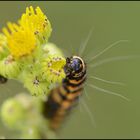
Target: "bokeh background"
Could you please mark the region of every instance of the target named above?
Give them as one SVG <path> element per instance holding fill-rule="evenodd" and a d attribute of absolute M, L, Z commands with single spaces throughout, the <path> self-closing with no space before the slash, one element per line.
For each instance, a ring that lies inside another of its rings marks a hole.
<path fill-rule="evenodd" d="M 90 30 L 94 28 L 91 38 L 88 43 L 83 55 L 87 58 L 91 58 L 109 45 L 119 40 L 126 39 L 130 41 L 128 42 L 119 44 L 114 47 L 93 61 L 92 64 L 111 57 L 117 56 L 140 55 L 140 2 L 103 2 L 71 2 L 62 2 L 49 1 L 47 2 L 43 1 L 27 2 L 22 1 L 20 2 L 0 1 L 0 28 L 6 25 L 6 21 L 17 21 L 27 6 L 40 6 L 40 7 L 48 17 L 52 25 L 53 29 L 52 35 L 49 41 L 55 43 L 67 53 L 71 56 L 71 51 L 74 53 L 79 48 L 81 43 L 85 40 Z M 113 91 L 128 97 L 131 101 L 128 102 L 119 97 L 107 94 L 88 87 L 86 89 L 88 96 L 83 95 L 83 98 L 94 117 L 97 126 L 92 125 L 91 117 L 82 104 L 78 107 L 76 107 L 67 121 L 59 133 L 59 138 L 140 138 L 140 66 L 140 58 L 136 58 L 134 59 L 122 60 L 111 62 L 89 70 L 88 73 L 88 77 L 93 75 L 107 80 L 124 82 L 127 86 L 122 86 L 107 84 L 97 80 L 90 80 L 89 83 L 108 90 Z M 0 85 L 0 106 L 7 97 L 11 97 L 20 92 L 25 90 L 21 84 L 15 81 L 11 80 L 5 85 Z M 14 138 L 16 133 L 16 132 L 6 129 L 0 122 L 0 137 L 4 136 L 7 138 Z"/>

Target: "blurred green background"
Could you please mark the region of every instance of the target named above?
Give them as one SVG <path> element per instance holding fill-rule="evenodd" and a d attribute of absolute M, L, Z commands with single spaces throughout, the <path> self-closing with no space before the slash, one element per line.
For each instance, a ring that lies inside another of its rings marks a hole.
<path fill-rule="evenodd" d="M 84 57 L 90 58 L 98 53 L 108 46 L 116 41 L 124 39 L 131 40 L 128 42 L 119 44 L 114 47 L 93 61 L 93 64 L 101 60 L 115 56 L 140 55 L 140 2 L 85 2 L 57 2 L 53 1 L 43 2 L 39 1 L 33 2 L 14 2 L 6 1 L 4 2 L 0 1 L 0 28 L 6 25 L 6 21 L 16 21 L 25 10 L 26 7 L 31 5 L 40 7 L 48 17 L 52 25 L 53 29 L 52 35 L 49 41 L 56 43 L 57 45 L 71 54 L 71 50 L 76 53 L 77 48 L 79 48 L 82 41 L 84 41 L 93 26 L 94 30 L 84 53 Z M 96 127 L 92 125 L 92 121 L 83 105 L 76 107 L 68 120 L 59 133 L 59 138 L 140 138 L 140 84 L 140 58 L 111 62 L 89 70 L 88 72 L 88 76 L 94 75 L 112 81 L 119 81 L 125 83 L 127 86 L 121 86 L 108 84 L 95 80 L 90 80 L 89 83 L 111 91 L 113 91 L 128 97 L 131 101 L 128 102 L 116 96 L 111 95 L 86 87 L 89 98 L 84 95 L 83 98 L 94 117 L 96 123 Z M 21 84 L 15 81 L 10 80 L 6 85 L 0 85 L 0 106 L 7 97 L 11 97 L 21 91 L 25 91 Z M 15 132 L 5 129 L 1 122 L 0 124 L 0 136 L 4 136 L 7 138 L 14 138 Z"/>

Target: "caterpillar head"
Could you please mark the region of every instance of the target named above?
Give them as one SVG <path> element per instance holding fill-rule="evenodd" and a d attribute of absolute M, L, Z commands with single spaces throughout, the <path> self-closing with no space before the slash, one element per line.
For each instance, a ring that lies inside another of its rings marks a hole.
<path fill-rule="evenodd" d="M 69 75 L 74 77 L 78 77 L 83 74 L 86 70 L 86 65 L 82 58 L 78 56 L 71 56 L 73 57 L 68 58 L 70 57 L 66 58 L 66 64 L 64 68 L 65 72 L 67 76 Z"/>

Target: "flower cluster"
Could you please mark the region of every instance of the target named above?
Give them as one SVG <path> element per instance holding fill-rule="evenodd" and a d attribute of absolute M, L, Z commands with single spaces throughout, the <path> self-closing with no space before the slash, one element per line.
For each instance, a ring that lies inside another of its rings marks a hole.
<path fill-rule="evenodd" d="M 51 34 L 52 30 L 52 28 L 50 22 L 47 17 L 38 6 L 34 9 L 31 5 L 30 7 L 27 7 L 25 13 L 23 13 L 17 23 L 13 23 L 9 22 L 7 23 L 7 27 L 5 27 L 1 30 L 4 32 L 0 34 L 0 75 L 1 75 L 9 79 L 14 79 L 18 80 L 23 83 L 24 86 L 29 90 L 32 95 L 47 95 L 51 89 L 51 87 L 58 83 L 61 83 L 63 78 L 65 77 L 65 74 L 63 68 L 66 62 L 65 61 L 63 54 L 59 48 L 52 43 L 49 43 L 48 40 Z"/>
<path fill-rule="evenodd" d="M 20 19 L 15 23 L 8 22 L 6 27 L 2 29 L 3 33 L 0 33 L 0 77 L 7 79 L 14 79 L 22 83 L 34 97 L 27 94 L 19 94 L 12 98 L 6 100 L 3 104 L 1 108 L 1 117 L 4 124 L 9 128 L 21 131 L 20 138 L 50 138 L 48 137 L 55 138 L 53 133 L 49 131 L 46 122 L 48 121 L 43 117 L 42 113 L 43 107 L 43 102 L 49 94 L 51 89 L 55 87 L 58 84 L 62 83 L 63 78 L 65 78 L 64 67 L 66 63 L 65 57 L 60 49 L 54 44 L 47 42 L 50 36 L 52 31 L 51 25 L 46 15 L 42 11 L 39 7 L 35 8 L 35 9 L 31 6 L 27 7 L 25 13 L 23 13 Z M 45 135 L 47 130 L 47 136 Z"/>

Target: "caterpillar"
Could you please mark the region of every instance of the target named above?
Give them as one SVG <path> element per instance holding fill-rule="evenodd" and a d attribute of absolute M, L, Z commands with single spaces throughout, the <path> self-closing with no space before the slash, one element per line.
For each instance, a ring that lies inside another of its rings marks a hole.
<path fill-rule="evenodd" d="M 1 75 L 0 76 L 0 84 L 2 84 L 6 83 L 8 79 L 4 77 Z"/>
<path fill-rule="evenodd" d="M 65 116 L 69 113 L 73 106 L 75 106 L 77 102 L 77 100 L 80 96 L 82 92 L 84 83 L 86 80 L 86 64 L 82 58 L 78 56 L 72 56 L 66 58 L 66 64 L 64 67 L 64 69 L 66 76 L 63 80 L 61 85 L 51 90 L 47 100 L 48 101 L 44 102 L 44 110 L 43 115 L 44 113 L 45 117 L 49 119 L 50 124 L 50 128 L 53 130 L 57 130 L 59 127 Z"/>

